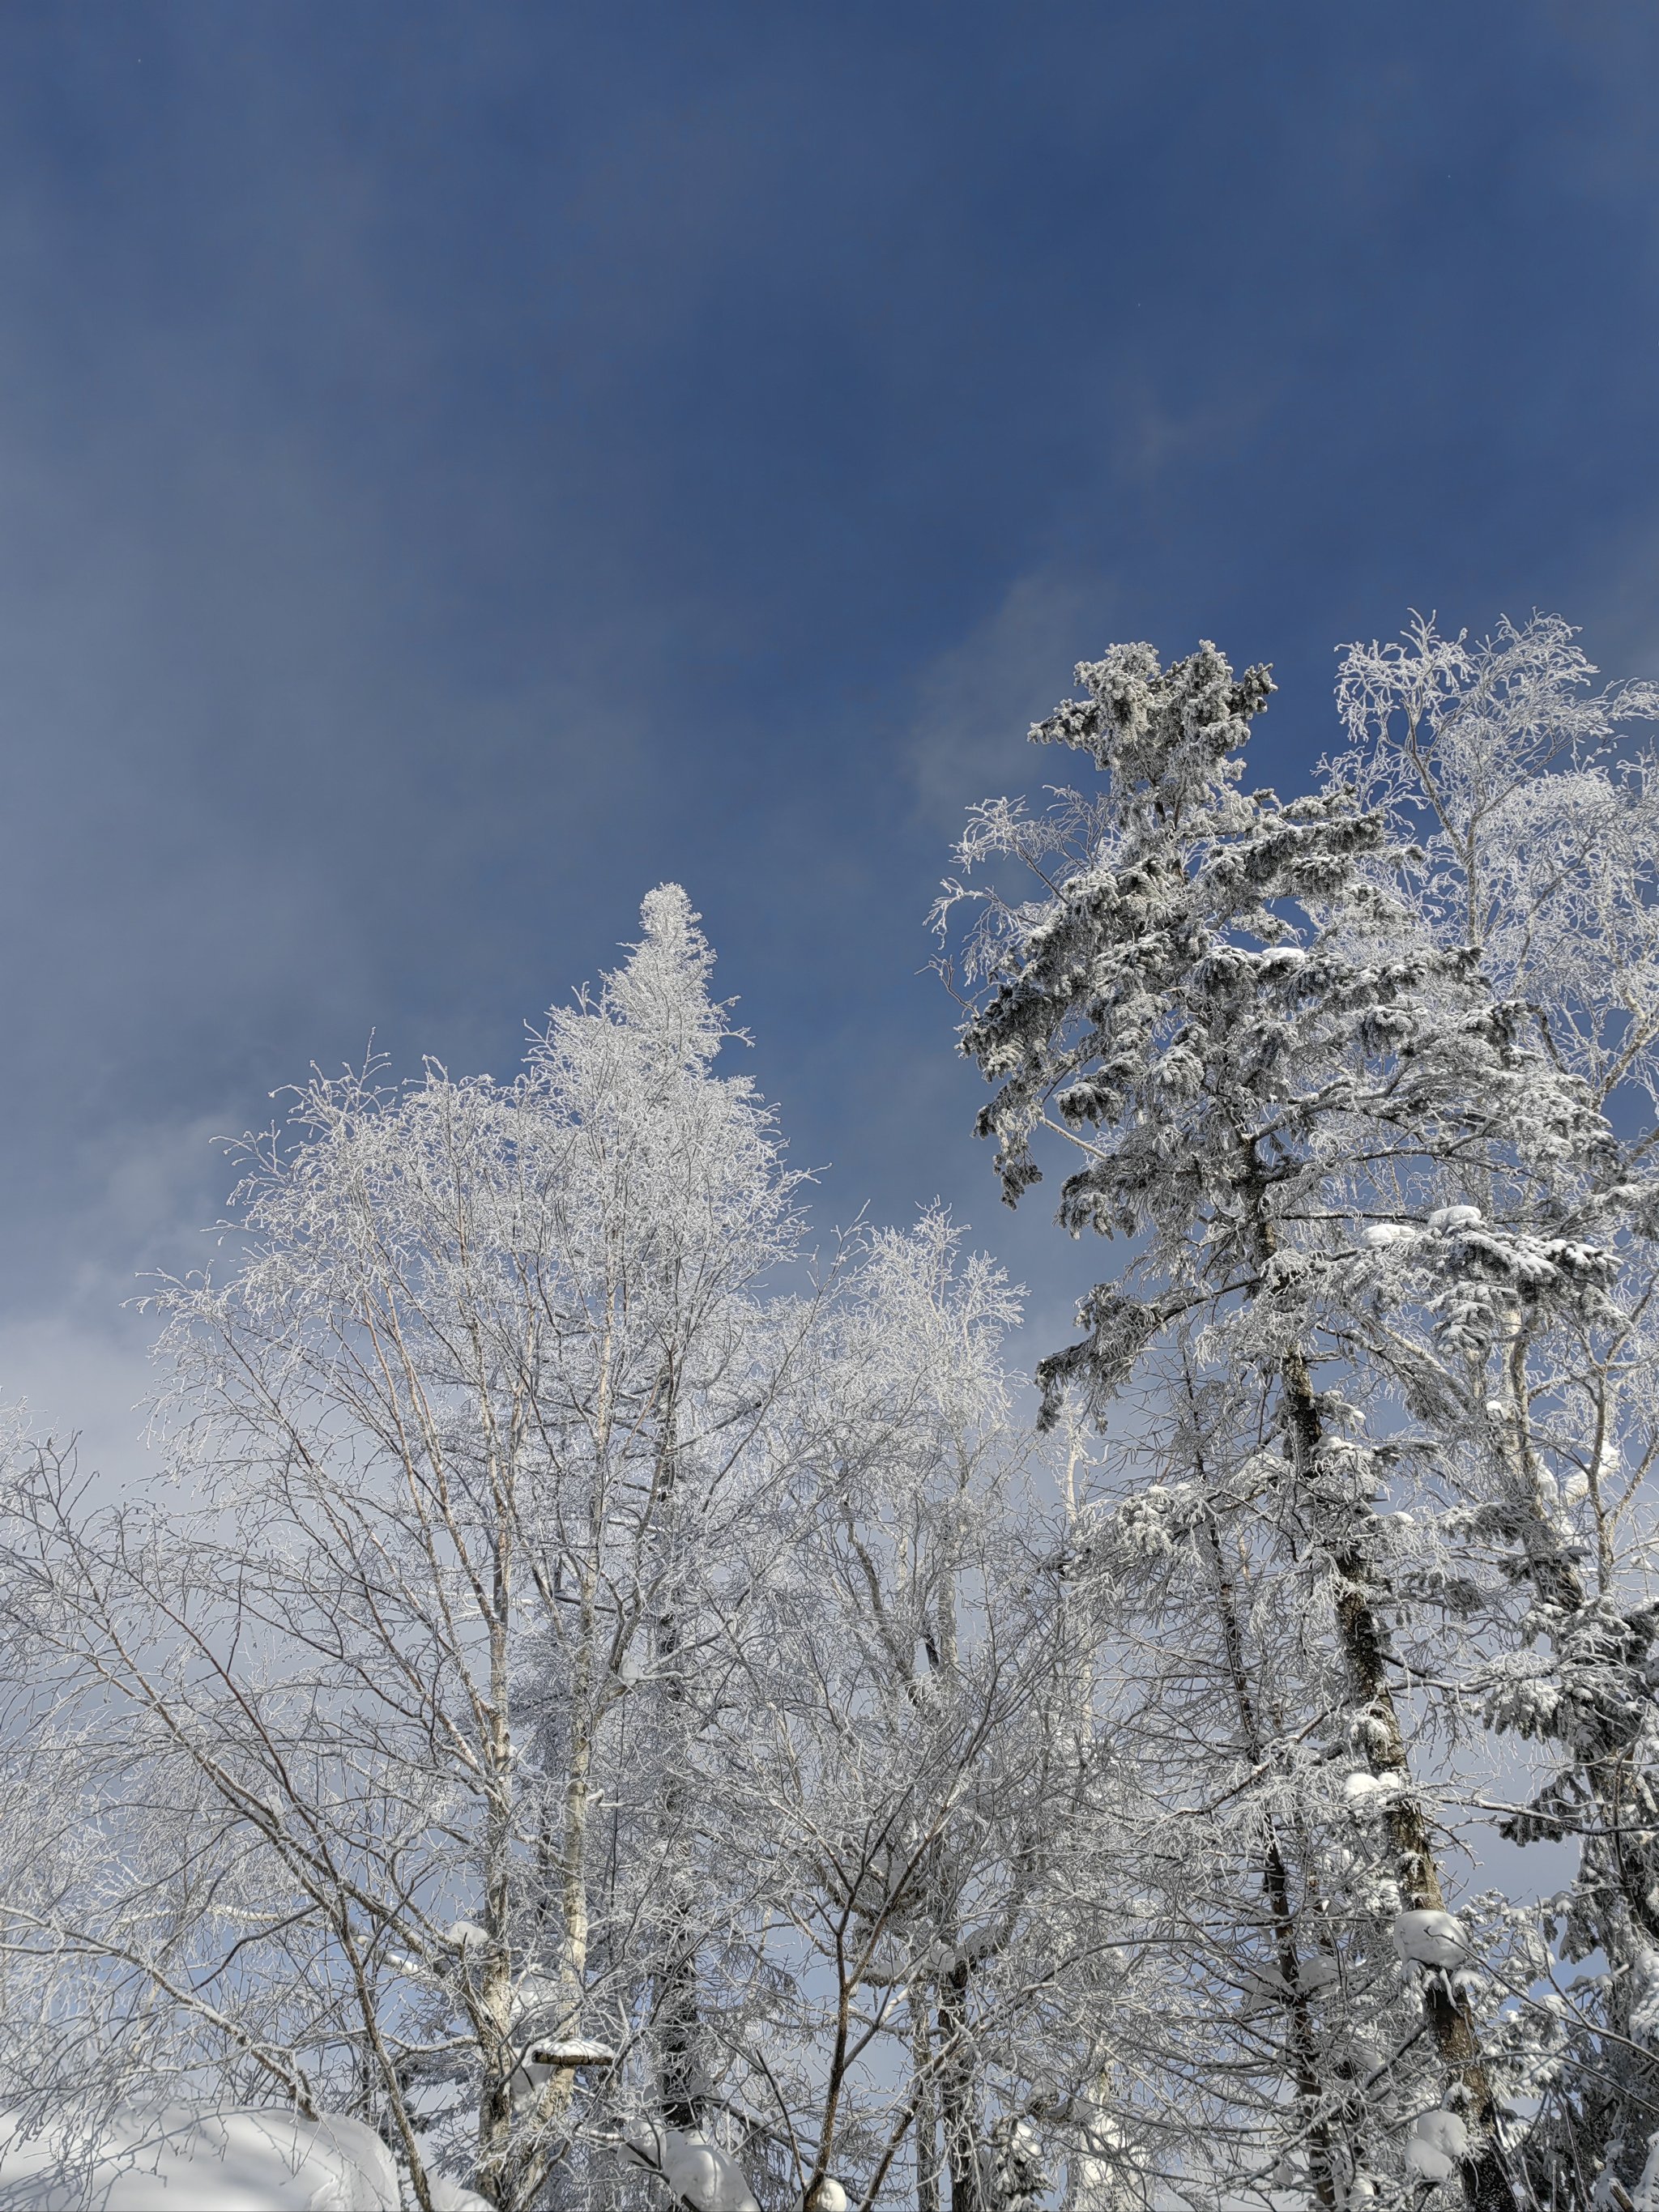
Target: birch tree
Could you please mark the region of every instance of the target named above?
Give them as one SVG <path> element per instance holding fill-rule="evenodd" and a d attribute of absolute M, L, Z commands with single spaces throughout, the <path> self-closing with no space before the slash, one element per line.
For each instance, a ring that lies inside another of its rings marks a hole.
<path fill-rule="evenodd" d="M 1577 1841 L 1580 1871 L 1556 1906 L 1566 1979 L 1550 2019 L 1523 2006 L 1514 2038 L 1536 2052 L 1541 2111 L 1526 2151 L 1541 2202 L 1580 2203 L 1598 2188 L 1638 2189 L 1659 2113 L 1654 2032 L 1659 1819 L 1652 1722 L 1653 1519 L 1647 1485 L 1659 1436 L 1654 1391 L 1656 1195 L 1650 1163 L 1659 1091 L 1659 790 L 1651 750 L 1631 727 L 1659 715 L 1659 693 L 1648 684 L 1594 686 L 1595 672 L 1559 617 L 1535 617 L 1474 645 L 1419 619 L 1397 643 L 1348 647 L 1338 685 L 1350 743 L 1328 769 L 1419 844 L 1401 884 L 1423 930 L 1476 955 L 1496 1008 L 1607 1121 L 1593 1153 L 1554 1143 L 1536 1115 L 1528 1140 L 1448 1162 L 1435 1183 L 1400 1194 L 1377 1286 L 1359 1313 L 1407 1415 L 1433 1437 L 1465 1553 L 1486 1561 L 1487 1602 L 1468 1620 L 1478 1656 L 1472 1683 L 1498 1728 L 1540 1747 L 1532 1801 L 1502 1823 L 1512 1840 Z"/>
<path fill-rule="evenodd" d="M 744 2069 L 744 2100 L 778 2148 L 801 2201 L 876 2208 L 913 2199 L 921 2212 L 998 2212 L 1040 2197 L 1078 2130 L 1096 2045 L 1079 2015 L 1110 1974 L 1101 1917 L 1076 1891 L 1079 1841 L 1109 1782 L 1079 1751 L 1053 1692 L 1063 1672 L 1044 1558 L 1043 1468 L 1014 1413 L 1000 1348 L 1018 1308 L 1000 1269 L 960 1252 L 958 1233 L 935 1211 L 909 1233 L 877 1232 L 848 1275 L 787 1508 L 797 1528 L 725 1721 L 708 1796 L 736 1811 L 753 1875 L 754 1994 L 728 2029 Z"/>
<path fill-rule="evenodd" d="M 48 1976 L 71 1954 L 114 1989 L 168 2023 L 177 2065 L 258 2067 L 306 2112 L 326 2101 L 371 2114 L 394 2146 L 422 2212 L 430 2212 L 439 2166 L 460 2164 L 490 2204 L 525 2207 L 592 2142 L 693 2098 L 685 2045 L 696 2018 L 695 1867 L 677 1788 L 706 1623 L 742 1609 L 733 1529 L 774 1475 L 775 1416 L 811 1314 L 762 1287 L 796 1249 L 799 1227 L 770 1121 L 744 1080 L 711 1073 L 730 1024 L 708 993 L 709 956 L 683 892 L 667 886 L 646 901 L 642 942 L 599 994 L 552 1016 L 518 1082 L 455 1081 L 437 1067 L 403 1091 L 358 1076 L 306 1085 L 285 1128 L 247 1147 L 228 1275 L 161 1286 L 173 1462 L 195 1509 L 167 1497 L 86 1515 L 47 1462 L 12 1492 L 9 1551 L 89 1804 L 119 1850 L 143 1801 L 158 1852 L 182 1848 L 200 1893 L 101 1877 L 15 1899 L 5 1923 L 12 1953 Z"/>

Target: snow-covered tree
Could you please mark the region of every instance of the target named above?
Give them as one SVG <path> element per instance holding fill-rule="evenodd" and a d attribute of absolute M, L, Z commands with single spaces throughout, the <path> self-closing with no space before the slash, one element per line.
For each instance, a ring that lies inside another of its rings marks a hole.
<path fill-rule="evenodd" d="M 913 2197 L 920 2212 L 1004 2212 L 1014 2187 L 1039 2188 L 1043 2150 L 1079 2088 L 1073 1987 L 1092 1962 L 1078 1954 L 1054 1910 L 1087 1778 L 1053 1721 L 1054 1608 L 1033 1528 L 1031 1446 L 1013 1417 L 999 1347 L 1018 1310 L 1003 1275 L 982 1257 L 963 1258 L 957 1231 L 935 1210 L 910 1232 L 870 1235 L 843 1287 L 791 1491 L 779 1502 L 797 1531 L 747 1654 L 748 1689 L 728 1704 L 711 1794 L 736 1811 L 754 1883 L 751 1986 L 726 2032 L 744 2070 L 743 2101 L 797 2166 L 807 2197 L 827 2182 L 866 2209 Z"/>
<path fill-rule="evenodd" d="M 1658 2118 L 1659 1776 L 1656 1776 L 1653 1512 L 1644 1486 L 1659 1444 L 1656 1323 L 1659 1201 L 1651 1163 L 1659 1065 L 1659 771 L 1628 725 L 1659 716 L 1652 685 L 1593 686 L 1595 672 L 1561 620 L 1537 616 L 1474 646 L 1418 620 L 1397 644 L 1349 647 L 1338 684 L 1350 742 L 1329 769 L 1420 848 L 1399 882 L 1419 926 L 1439 945 L 1467 948 L 1542 1084 L 1539 1109 L 1511 1113 L 1511 1141 L 1468 1149 L 1396 1196 L 1382 1266 L 1354 1319 L 1409 1424 L 1431 1445 L 1464 1564 L 1465 1618 L 1476 1656 L 1472 1682 L 1498 1727 L 1540 1747 L 1531 1803 L 1503 1824 L 1513 1839 L 1577 1842 L 1580 1871 L 1557 1905 L 1564 1961 L 1593 1960 L 1547 2014 L 1522 2004 L 1511 2030 L 1518 2059 L 1531 2047 L 1541 2107 L 1525 2152 L 1544 2202 L 1585 2202 L 1596 2187 L 1638 2188 Z M 1549 1104 L 1566 1080 L 1607 1118 L 1592 1146 L 1560 1141 Z"/>
<path fill-rule="evenodd" d="M 161 1287 L 176 1493 L 84 1514 L 46 1457 L 9 1498 L 11 1563 L 102 1856 L 73 1853 L 9 1912 L 8 1942 L 45 1982 L 83 1960 L 93 2033 L 120 2039 L 123 2007 L 154 2021 L 174 2069 L 261 2069 L 306 2112 L 327 2104 L 369 2114 L 392 2142 L 425 2212 L 437 2166 L 464 2164 L 489 2203 L 526 2207 L 585 2138 L 611 2138 L 632 2113 L 684 2126 L 695 2117 L 699 1911 L 684 1747 L 705 1711 L 705 1667 L 747 1600 L 744 1519 L 779 1475 L 779 1414 L 811 1307 L 766 1294 L 765 1279 L 795 1254 L 799 1226 L 769 1120 L 744 1081 L 712 1073 L 729 1024 L 708 992 L 710 958 L 684 893 L 666 886 L 645 902 L 643 940 L 598 995 L 553 1015 L 518 1082 L 313 1080 L 285 1127 L 250 1147 L 228 1276 Z"/>
<path fill-rule="evenodd" d="M 1659 719 L 1659 686 L 1640 682 L 1594 688 L 1595 672 L 1562 618 L 1539 615 L 1477 643 L 1439 635 L 1431 621 L 1416 618 L 1399 641 L 1349 645 L 1340 662 L 1336 696 L 1349 743 L 1328 763 L 1331 782 L 1346 785 L 1363 809 L 1384 814 L 1400 837 L 1419 847 L 1400 884 L 1437 942 L 1474 948 L 1496 998 L 1519 1001 L 1537 1025 L 1552 1058 L 1583 1080 L 1600 1105 L 1631 1085 L 1646 1101 L 1650 1119 L 1659 1106 L 1659 762 L 1629 726 Z"/>
<path fill-rule="evenodd" d="M 465 2185 L 505 2209 L 681 2203 L 695 2212 L 890 2205 L 902 2191 L 924 2211 L 1012 2212 L 1094 2124 L 1102 1990 L 1127 1990 L 1109 1917 L 1074 1869 L 1109 1819 L 1114 1767 L 1068 1687 L 1078 1663 L 1000 1347 L 1018 1310 L 1006 1279 L 935 1211 L 908 1233 L 858 1231 L 821 1279 L 799 1268 L 800 1223 L 769 1116 L 744 1083 L 714 1073 L 729 1024 L 708 993 L 709 955 L 681 892 L 647 899 L 643 940 L 598 994 L 551 1016 L 518 1081 L 311 1082 L 283 1127 L 249 1146 L 224 1276 L 161 1286 L 169 1480 L 151 1497 L 101 1505 L 64 1454 L 25 1449 L 5 1507 L 17 1663 L 9 1743 L 29 1819 L 7 1862 L 7 2092 L 25 2127 L 76 2109 L 88 2174 L 157 2098 L 294 2108 L 297 2126 L 378 2128 L 417 2203 L 439 2212 Z"/>
<path fill-rule="evenodd" d="M 1287 803 L 1241 788 L 1244 739 L 1273 689 L 1262 668 L 1238 677 L 1208 645 L 1165 671 L 1148 646 L 1120 647 L 1077 672 L 1084 690 L 1031 733 L 1091 755 L 1103 779 L 1089 795 L 1066 790 L 1038 817 L 1004 800 L 981 807 L 958 852 L 965 871 L 998 866 L 988 888 L 947 884 L 941 923 L 964 896 L 979 902 L 965 952 L 965 1048 L 997 1088 L 981 1117 L 1011 1203 L 1040 1178 L 1038 1138 L 1072 1151 L 1059 1218 L 1127 1242 L 1125 1266 L 1081 1306 L 1085 1337 L 1042 1365 L 1051 1417 L 1070 1389 L 1101 1415 L 1184 1334 L 1193 1386 L 1220 1381 L 1236 1413 L 1224 1453 L 1187 1469 L 1183 1495 L 1154 1502 L 1191 1559 L 1204 1559 L 1213 1590 L 1251 1592 L 1236 1666 L 1217 1595 L 1220 1667 L 1236 1680 L 1214 1716 L 1212 1777 L 1225 1784 L 1243 1742 L 1279 1783 L 1279 1814 L 1253 1824 L 1249 1872 L 1283 1961 L 1269 1977 L 1284 2091 L 1252 2178 L 1302 2170 L 1320 2203 L 1360 2197 L 1411 2165 L 1410 2104 L 1431 2092 L 1472 2203 L 1515 2203 L 1464 1929 L 1447 1910 L 1431 1788 L 1434 1761 L 1413 1756 L 1431 1714 L 1394 1645 L 1407 1538 L 1381 1503 L 1405 1468 L 1387 1429 L 1369 1424 L 1344 1319 L 1370 1250 L 1353 1168 L 1376 1183 L 1528 1133 L 1578 1159 L 1595 1153 L 1606 1127 L 1578 1084 L 1534 1055 L 1485 987 L 1470 949 L 1433 941 L 1395 883 L 1407 862 L 1384 813 L 1337 787 Z M 1356 2056 L 1392 1948 L 1416 2027 L 1366 2033 L 1374 2064 Z M 1006 863 L 1024 864 L 1041 895 L 1021 901 L 1001 889 Z M 1335 1826 L 1332 1795 L 1368 1808 L 1369 1825 Z M 1343 2001 L 1315 2003 L 1296 1952 Z"/>
<path fill-rule="evenodd" d="M 1646 686 L 1598 691 L 1566 625 L 1540 617 L 1474 647 L 1418 623 L 1398 645 L 1349 647 L 1338 684 L 1346 742 L 1305 797 L 1246 787 L 1244 745 L 1273 687 L 1208 647 L 1165 668 L 1149 646 L 1114 647 L 1032 737 L 1092 761 L 1091 787 L 977 808 L 940 908 L 971 1054 L 994 1087 L 981 1119 L 1011 1204 L 1061 1159 L 1060 1222 L 1115 1241 L 1119 1266 L 1082 1301 L 1079 1340 L 1044 1358 L 1035 1434 L 1002 1366 L 1018 1296 L 937 1208 L 905 1231 L 856 1227 L 818 1268 L 768 1109 L 717 1062 L 734 1033 L 685 894 L 654 890 L 624 964 L 546 1021 L 516 1079 L 314 1078 L 281 1128 L 247 1142 L 221 1273 L 159 1285 L 167 1480 L 124 1499 L 15 1424 L 0 1440 L 0 2181 L 40 2169 L 94 2188 L 142 2142 L 197 2177 L 260 2136 L 303 2176 L 436 2212 L 1153 2212 L 1176 2204 L 1402 2211 L 1457 2195 L 1485 2212 L 1659 2203 L 1659 1628 L 1649 1477 L 1659 1450 L 1659 766 L 1628 728 L 1659 712 Z M 1481 1889 L 1483 1844 L 1497 1832 L 1576 1856 L 1559 1896 Z"/>

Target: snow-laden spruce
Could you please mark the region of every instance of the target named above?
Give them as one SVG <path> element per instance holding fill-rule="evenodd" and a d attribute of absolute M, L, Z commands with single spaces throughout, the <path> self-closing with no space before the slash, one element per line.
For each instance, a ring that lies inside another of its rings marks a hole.
<path fill-rule="evenodd" d="M 1443 1903 L 1430 1821 L 1409 1777 L 1408 1711 L 1395 1694 L 1383 1615 L 1393 1597 L 1388 1540 L 1373 1511 L 1376 1443 L 1352 1434 L 1321 1369 L 1320 1310 L 1340 1251 L 1324 1231 L 1332 1169 L 1358 1148 L 1394 1147 L 1400 1122 L 1431 1123 L 1468 1097 L 1472 1062 L 1501 1080 L 1507 1039 L 1481 1022 L 1463 961 L 1406 939 L 1387 897 L 1358 866 L 1383 842 L 1384 825 L 1334 793 L 1288 805 L 1240 788 L 1247 730 L 1272 691 L 1264 668 L 1238 678 L 1212 646 L 1164 671 L 1150 648 L 1133 645 L 1077 672 L 1085 690 L 1032 733 L 1090 754 L 1103 781 L 1036 820 L 1003 805 L 983 809 L 960 854 L 970 866 L 1006 853 L 1025 861 L 1049 895 L 1021 907 L 985 892 L 967 958 L 978 993 L 963 1042 L 998 1088 L 981 1118 L 1011 1201 L 1040 1178 L 1032 1139 L 1051 1131 L 1082 1155 L 1061 1189 L 1061 1222 L 1141 1241 L 1135 1260 L 1085 1303 L 1085 1338 L 1042 1364 L 1048 1413 L 1073 1384 L 1097 1414 L 1176 1332 L 1195 1404 L 1202 1376 L 1227 1372 L 1255 1438 L 1197 1414 L 1188 1453 L 1233 1690 L 1224 1750 L 1289 1784 L 1288 1800 L 1262 1813 L 1256 1854 L 1269 1954 L 1246 1972 L 1277 1975 L 1285 2104 L 1277 2124 L 1267 2081 L 1261 2172 L 1281 2164 L 1272 2136 L 1305 2154 L 1316 2197 L 1331 2204 L 1378 2160 L 1370 2099 L 1352 2112 L 1356 2027 L 1307 1994 L 1305 1962 L 1328 1954 L 1367 2018 L 1375 2008 L 1365 1921 L 1379 1909 L 1438 1911 Z M 1511 2202 L 1498 2162 L 1492 2089 L 1466 1996 L 1443 1975 L 1422 1991 L 1433 2047 L 1474 2123 L 1481 2202 Z M 1296 1765 L 1314 1731 L 1320 1752 L 1400 1786 L 1347 1868 L 1335 1865 Z M 1255 1545 L 1290 1636 L 1310 1653 L 1283 1686 L 1258 1681 L 1239 1556 Z M 1350 949 L 1323 919 L 1368 911 L 1375 945 Z"/>
<path fill-rule="evenodd" d="M 1164 2123 L 1166 2172 L 1296 2185 L 1331 2206 L 1403 2185 L 1424 2097 L 1458 2116 L 1457 2175 L 1473 2203 L 1522 2202 L 1524 2130 L 1499 2112 L 1500 2088 L 1538 2089 L 1521 2049 L 1535 2033 L 1489 2020 L 1503 1979 L 1528 2008 L 1540 1942 L 1510 1914 L 1433 1957 L 1425 1931 L 1455 1927 L 1443 1899 L 1434 1784 L 1474 1720 L 1469 1623 L 1480 1616 L 1501 1675 L 1504 1560 L 1462 1559 L 1472 1523 L 1442 1485 L 1474 1420 L 1488 1468 L 1504 1467 L 1503 1510 L 1543 1603 L 1583 1616 L 1571 1545 L 1516 1499 L 1539 1496 L 1536 1449 L 1517 1432 L 1516 1344 L 1577 1338 L 1580 1379 L 1606 1401 L 1638 1309 L 1612 1300 L 1620 1237 L 1645 1236 L 1651 1206 L 1603 1110 L 1620 1083 L 1640 1082 L 1654 1035 L 1645 770 L 1572 753 L 1650 697 L 1627 693 L 1553 731 L 1543 726 L 1580 675 L 1558 625 L 1471 655 L 1456 744 L 1447 670 L 1401 683 L 1440 702 L 1446 811 L 1443 842 L 1416 843 L 1434 799 L 1406 788 L 1426 731 L 1389 748 L 1374 721 L 1399 655 L 1349 656 L 1342 692 L 1358 745 L 1322 792 L 1290 803 L 1243 787 L 1243 746 L 1272 686 L 1207 647 L 1166 670 L 1148 646 L 1121 647 L 1077 672 L 1082 691 L 1031 733 L 1090 755 L 1103 781 L 1035 814 L 1004 800 L 980 808 L 959 852 L 965 872 L 1023 862 L 1037 890 L 1024 904 L 969 880 L 947 884 L 941 921 L 966 897 L 979 908 L 959 957 L 969 1003 L 963 1043 L 997 1087 L 981 1119 L 1012 1201 L 1040 1177 L 1040 1146 L 1072 1152 L 1059 1218 L 1126 1242 L 1125 1264 L 1083 1303 L 1084 1339 L 1042 1363 L 1049 1419 L 1072 1390 L 1161 1477 L 1080 1522 L 1066 1568 L 1140 1664 L 1118 1693 L 1114 1725 L 1153 1751 L 1139 1763 L 1171 1840 L 1147 1886 L 1160 1936 L 1192 1978 L 1192 2041 L 1161 2062 L 1188 2070 L 1201 2124 Z M 1589 1006 L 1588 930 L 1604 918 L 1624 1011 L 1604 1019 Z M 1559 784 L 1517 802 L 1518 773 L 1472 759 L 1479 731 Z M 1523 954 L 1554 1000 L 1528 1005 L 1515 988 Z M 1145 2112 L 1118 2120 L 1155 2148 Z"/>

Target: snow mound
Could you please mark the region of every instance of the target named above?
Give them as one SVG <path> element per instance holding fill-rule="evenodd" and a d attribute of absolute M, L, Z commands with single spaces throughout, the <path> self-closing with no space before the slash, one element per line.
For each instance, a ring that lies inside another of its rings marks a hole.
<path fill-rule="evenodd" d="M 696 2212 L 761 2212 L 740 2167 L 728 2154 L 696 2131 L 684 2132 L 662 2124 L 635 2120 L 624 2130 L 624 2141 L 633 2157 L 660 2174 L 669 2187 Z"/>
<path fill-rule="evenodd" d="M 1398 1801 L 1401 1792 L 1400 1784 L 1396 1778 L 1375 1776 L 1367 1771 L 1359 1771 L 1349 1774 L 1343 1782 L 1343 1798 L 1346 1808 L 1358 1820 L 1378 1816 Z"/>
<path fill-rule="evenodd" d="M 1393 1942 L 1401 1959 L 1437 1967 L 1453 1967 L 1465 1963 L 1468 1956 L 1468 1939 L 1462 1923 L 1453 1915 L 1440 1910 L 1413 1910 L 1397 1914 L 1393 1925 Z"/>
<path fill-rule="evenodd" d="M 214 2111 L 175 2105 L 153 2111 L 120 2110 L 93 2129 L 66 2120 L 26 2136 L 15 2113 L 0 2114 L 0 2212 L 398 2212 L 397 2168 L 386 2147 L 367 2124 L 331 2114 L 312 2123 L 285 2108 Z M 472 2212 L 483 2201 L 463 2191 L 441 2212 Z"/>
<path fill-rule="evenodd" d="M 1659 2212 L 1659 2131 L 1656 2131 L 1648 2137 L 1648 2157 L 1633 2199 L 1636 2212 Z"/>
<path fill-rule="evenodd" d="M 1474 1225 L 1482 1219 L 1481 1209 L 1469 1205 L 1450 1205 L 1435 1210 L 1428 1216 L 1426 1226 L 1431 1232 L 1451 1233 Z"/>
<path fill-rule="evenodd" d="M 1468 2148 L 1467 2125 L 1459 2115 L 1442 2108 L 1420 2114 L 1413 2123 L 1405 2148 L 1405 2160 L 1408 2170 L 1425 2180 L 1438 2181 L 1455 2179 L 1459 2161 Z"/>
<path fill-rule="evenodd" d="M 475 2191 L 444 2177 L 429 2173 L 428 2179 L 434 2212 L 494 2212 L 487 2200 Z"/>

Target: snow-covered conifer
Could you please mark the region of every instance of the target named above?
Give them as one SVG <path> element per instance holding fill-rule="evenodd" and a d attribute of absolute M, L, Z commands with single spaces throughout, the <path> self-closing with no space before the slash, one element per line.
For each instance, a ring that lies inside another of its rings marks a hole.
<path fill-rule="evenodd" d="M 958 854 L 966 872 L 1005 860 L 1024 863 L 1041 894 L 1022 903 L 991 887 L 947 884 L 940 921 L 965 897 L 980 909 L 965 948 L 965 1049 L 997 1087 L 981 1116 L 1011 1202 L 1040 1178 L 1039 1140 L 1072 1152 L 1059 1218 L 1129 1243 L 1125 1267 L 1082 1304 L 1083 1340 L 1042 1363 L 1048 1413 L 1073 1389 L 1099 1414 L 1184 1331 L 1198 1380 L 1220 1379 L 1251 1429 L 1206 1475 L 1171 1544 L 1201 1554 L 1206 1499 L 1248 1511 L 1253 1608 L 1266 1585 L 1297 1664 L 1262 1711 L 1267 1763 L 1285 1776 L 1281 1820 L 1256 1832 L 1252 1875 L 1271 1901 L 1291 1838 L 1300 1838 L 1299 1916 L 1325 1931 L 1332 1986 L 1369 1990 L 1378 1938 L 1399 1916 L 1446 1910 L 1425 1769 L 1411 1757 L 1417 1717 L 1394 1645 L 1400 1531 L 1378 1508 L 1393 1466 L 1389 1438 L 1364 1422 L 1341 1322 L 1361 1227 L 1344 1181 L 1355 1159 L 1384 1159 L 1392 1173 L 1484 1141 L 1522 1099 L 1563 1154 L 1595 1149 L 1602 1125 L 1575 1083 L 1539 1079 L 1506 1011 L 1493 1008 L 1468 949 L 1432 941 L 1393 883 L 1403 860 L 1387 817 L 1338 787 L 1287 803 L 1243 787 L 1243 744 L 1273 689 L 1263 668 L 1239 677 L 1210 645 L 1164 670 L 1149 646 L 1121 646 L 1077 672 L 1083 690 L 1031 733 L 1090 755 L 1103 779 L 1088 795 L 1064 790 L 1040 816 L 1003 800 L 979 808 Z M 1300 1965 L 1273 1990 L 1286 2088 L 1285 2154 L 1323 2204 L 1401 2164 L 1389 2108 L 1422 2035 L 1376 2047 L 1367 2075 L 1307 1994 Z M 1471 1983 L 1460 1973 L 1413 1960 L 1406 1970 L 1445 2089 L 1468 2128 L 1461 2172 L 1472 2203 L 1514 2203 Z M 1354 1775 L 1370 1799 L 1372 1852 L 1342 1845 L 1316 1787 L 1293 1784 L 1292 1745 L 1316 1745 L 1332 1779 Z M 1224 1741 L 1237 1745 L 1241 1709 L 1235 1691 Z M 1237 1580 L 1224 1549 L 1212 1577 Z"/>

